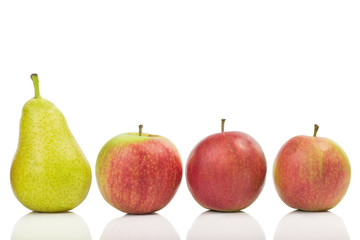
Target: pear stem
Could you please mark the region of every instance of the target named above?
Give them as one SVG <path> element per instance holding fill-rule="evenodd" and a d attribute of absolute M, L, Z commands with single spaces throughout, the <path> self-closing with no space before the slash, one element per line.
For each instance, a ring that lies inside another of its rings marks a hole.
<path fill-rule="evenodd" d="M 221 119 L 221 132 L 224 132 L 224 126 L 226 119 Z"/>
<path fill-rule="evenodd" d="M 41 98 L 40 93 L 39 86 L 39 82 L 38 75 L 34 73 L 34 74 L 31 75 L 31 79 L 32 79 L 35 91 L 35 98 Z"/>
<path fill-rule="evenodd" d="M 314 132 L 313 137 L 316 137 L 319 127 L 317 124 L 314 124 Z"/>
<path fill-rule="evenodd" d="M 140 124 L 139 127 L 139 136 L 142 136 L 142 131 L 143 125 Z"/>

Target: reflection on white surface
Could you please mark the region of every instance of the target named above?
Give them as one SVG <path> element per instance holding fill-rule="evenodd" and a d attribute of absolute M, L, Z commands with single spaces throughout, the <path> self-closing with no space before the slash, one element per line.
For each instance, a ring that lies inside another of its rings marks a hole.
<path fill-rule="evenodd" d="M 350 238 L 345 225 L 340 217 L 330 212 L 311 212 L 295 211 L 288 214 L 280 221 L 278 225 L 275 233 L 274 240 L 305 240 L 349 240 Z"/>
<path fill-rule="evenodd" d="M 225 213 L 219 212 L 207 211 L 203 213 L 196 219 L 188 233 L 187 240 L 230 240 L 234 239 L 259 240 L 265 240 L 266 238 L 264 233 L 261 227 L 257 221 L 252 217 L 244 212 L 237 212 Z"/>
<path fill-rule="evenodd" d="M 105 228 L 101 236 L 101 240 L 116 240 L 120 239 L 125 240 L 131 239 L 132 240 L 141 240 L 145 239 L 150 240 L 154 239 L 161 240 L 181 240 L 178 234 L 170 222 L 160 215 L 159 214 L 137 215 L 131 215 L 127 214 L 127 215 L 115 219 L 110 222 Z"/>
<path fill-rule="evenodd" d="M 71 212 L 57 213 L 38 213 L 32 212 L 22 217 L 14 226 L 11 239 L 14 240 L 63 240 L 91 240 L 91 236 L 87 225 L 81 217 Z"/>

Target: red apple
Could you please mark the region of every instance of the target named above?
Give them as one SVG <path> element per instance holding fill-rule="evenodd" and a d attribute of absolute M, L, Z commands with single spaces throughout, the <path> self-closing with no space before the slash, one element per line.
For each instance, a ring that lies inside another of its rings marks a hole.
<path fill-rule="evenodd" d="M 250 136 L 244 133 L 236 131 L 230 132 L 224 132 L 224 124 L 225 118 L 222 121 L 222 132 L 208 136 L 199 143 L 191 152 L 187 162 L 186 174 L 188 187 L 195 200 L 202 206 L 209 209 L 220 211 L 235 211 L 243 209 L 247 207 L 253 203 L 259 195 L 263 188 L 266 172 L 266 162 L 264 154 L 259 144 Z"/>
<path fill-rule="evenodd" d="M 161 136 L 142 133 L 142 124 L 139 127 L 139 133 L 127 133 L 116 136 L 106 143 L 101 150 L 98 156 L 96 166 L 96 175 L 98 186 L 102 195 L 106 201 L 114 207 L 124 212 L 134 214 L 142 214 L 151 213 L 160 210 L 168 204 L 175 194 L 178 188 L 182 178 L 182 165 L 180 155 L 175 146 L 167 139 Z"/>
<path fill-rule="evenodd" d="M 324 211 L 332 208 L 338 204 L 346 193 L 350 182 L 351 170 L 349 161 L 345 153 L 340 146 L 328 138 L 316 137 L 318 127 L 315 123 L 315 130 L 313 136 L 296 136 L 285 143 L 280 150 L 275 160 L 273 171 L 274 181 L 276 189 L 281 199 L 290 207 L 306 211 Z"/>

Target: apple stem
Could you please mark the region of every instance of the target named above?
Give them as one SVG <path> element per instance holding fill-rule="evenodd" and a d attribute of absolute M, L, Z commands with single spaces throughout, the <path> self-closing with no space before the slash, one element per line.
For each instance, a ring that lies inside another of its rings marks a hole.
<path fill-rule="evenodd" d="M 317 124 L 314 124 L 314 132 L 313 137 L 316 137 L 319 127 Z"/>
<path fill-rule="evenodd" d="M 142 136 L 142 131 L 143 125 L 141 123 L 139 126 L 139 136 Z"/>
<path fill-rule="evenodd" d="M 31 75 L 31 78 L 33 82 L 35 91 L 35 98 L 41 98 L 39 88 L 39 82 L 38 75 L 34 73 L 34 74 Z"/>
<path fill-rule="evenodd" d="M 224 126 L 226 119 L 221 119 L 221 132 L 224 132 Z"/>

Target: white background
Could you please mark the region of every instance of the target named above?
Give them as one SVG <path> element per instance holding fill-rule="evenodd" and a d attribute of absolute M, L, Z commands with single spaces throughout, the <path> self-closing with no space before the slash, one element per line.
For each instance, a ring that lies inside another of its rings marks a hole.
<path fill-rule="evenodd" d="M 71 212 L 80 216 L 89 228 L 92 239 L 99 239 L 109 222 L 124 215 L 104 201 L 97 187 L 94 171 L 97 155 L 104 143 L 117 134 L 136 130 L 139 124 L 144 124 L 144 132 L 163 135 L 171 140 L 179 149 L 185 166 L 189 152 L 202 138 L 220 131 L 220 118 L 227 118 L 225 130 L 239 130 L 251 135 L 261 144 L 267 159 L 268 169 L 265 187 L 259 198 L 245 212 L 256 221 L 268 239 L 273 239 L 278 228 L 281 219 L 293 210 L 282 203 L 275 190 L 272 179 L 272 165 L 277 152 L 285 141 L 296 135 L 312 135 L 314 122 L 320 125 L 318 135 L 333 139 L 343 147 L 352 164 L 352 178 L 348 192 L 340 204 L 330 211 L 345 224 L 346 231 L 332 227 L 331 217 L 311 225 L 299 218 L 285 222 L 296 228 L 283 238 L 292 239 L 315 225 L 316 239 L 332 239 L 337 234 L 347 234 L 353 239 L 360 239 L 358 222 L 360 195 L 360 144 L 359 83 L 360 71 L 360 1 L 305 0 L 301 1 L 267 1 L 173 0 L 85 1 L 75 0 L 47 1 L 33 0 L 29 1 L 1 0 L 0 5 L 0 52 L 1 92 L 0 145 L 1 239 L 9 239 L 17 222 L 30 211 L 22 206 L 13 195 L 10 184 L 9 173 L 13 156 L 17 147 L 19 122 L 23 104 L 34 95 L 30 74 L 39 73 L 41 95 L 55 103 L 65 116 L 72 132 L 88 159 L 93 171 L 92 185 L 87 199 Z M 181 239 L 186 239 L 194 221 L 204 210 L 191 198 L 184 176 L 179 190 L 171 203 L 158 213 L 169 222 Z M 192 231 L 226 234 L 217 225 L 231 225 L 230 217 L 220 218 L 216 215 L 214 220 L 199 221 L 206 227 Z M 157 228 L 155 220 L 148 221 L 141 217 L 133 224 L 142 223 L 128 231 L 145 232 L 149 240 L 151 234 L 141 227 Z M 242 232 L 250 239 L 255 228 L 247 227 Z M 225 231 L 236 236 L 239 232 Z M 235 228 L 250 224 L 252 220 Z M 311 215 L 311 220 L 321 215 Z M 329 234 L 329 229 L 339 232 Z M 168 228 L 160 224 L 160 229 Z"/>

